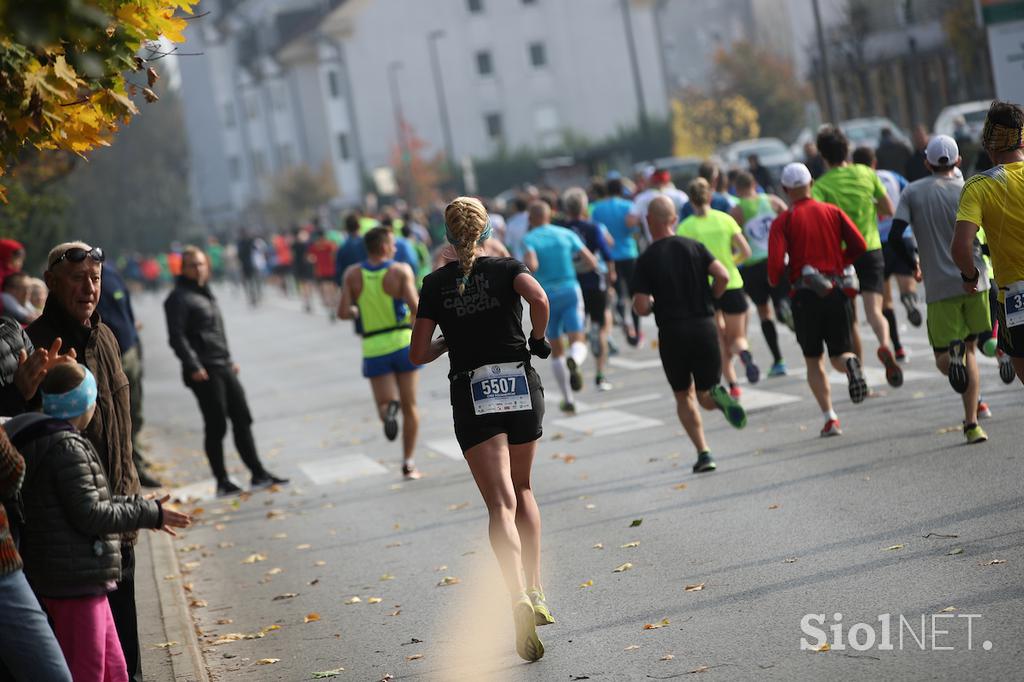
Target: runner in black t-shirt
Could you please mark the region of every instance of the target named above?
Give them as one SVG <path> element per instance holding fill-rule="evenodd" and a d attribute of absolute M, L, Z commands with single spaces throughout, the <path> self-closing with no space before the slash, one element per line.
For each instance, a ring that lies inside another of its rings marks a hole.
<path fill-rule="evenodd" d="M 536 626 L 555 622 L 545 602 L 540 576 L 540 515 L 531 487 L 531 468 L 542 429 L 544 397 L 540 380 L 530 363 L 531 354 L 546 359 L 552 350 L 544 336 L 550 310 L 545 292 L 523 264 L 513 259 L 484 257 L 483 243 L 490 236 L 488 214 L 479 200 L 460 196 L 444 210 L 448 236 L 460 258 L 425 276 L 409 356 L 417 364 L 429 363 L 448 351 L 455 434 L 490 514 L 490 540 L 513 601 L 517 654 L 531 662 L 542 658 L 545 650 L 536 633 Z M 533 332 L 528 342 L 522 328 L 522 298 L 528 301 Z M 435 327 L 440 326 L 443 336 L 432 341 Z"/>
<path fill-rule="evenodd" d="M 716 466 L 706 442 L 700 414 L 694 399 L 707 410 L 721 409 L 730 423 L 737 428 L 744 428 L 747 416 L 741 405 L 721 385 L 721 357 L 712 301 L 725 291 L 729 278 L 727 269 L 699 242 L 674 235 L 678 220 L 673 202 L 666 197 L 655 197 L 648 206 L 647 223 L 653 242 L 638 259 L 632 285 L 634 311 L 643 316 L 654 313 L 659 332 L 659 351 L 666 376 L 675 395 L 678 417 L 699 454 L 692 470 L 697 473 L 715 470 Z M 709 275 L 714 281 L 712 286 L 708 281 Z"/>

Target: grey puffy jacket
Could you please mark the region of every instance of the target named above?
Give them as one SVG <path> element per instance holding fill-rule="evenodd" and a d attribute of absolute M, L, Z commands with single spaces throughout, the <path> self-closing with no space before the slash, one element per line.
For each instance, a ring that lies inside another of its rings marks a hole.
<path fill-rule="evenodd" d="M 36 414 L 26 414 L 9 421 L 5 427 L 13 442 L 17 442 L 26 462 L 26 472 L 22 492 L 25 519 L 20 549 L 24 563 L 24 571 L 36 592 L 43 596 L 71 596 L 80 587 L 82 595 L 100 593 L 106 583 L 120 579 L 121 563 L 119 534 L 143 528 L 159 528 L 162 524 L 162 510 L 158 503 L 137 495 L 112 497 L 98 455 L 90 442 L 66 422 Z"/>
<path fill-rule="evenodd" d="M 19 363 L 18 357 L 21 350 L 25 350 L 27 354 L 32 354 L 34 350 L 33 345 L 19 323 L 8 317 L 0 317 L 0 415 L 11 416 L 25 412 L 26 406 L 26 401 L 15 384 L 14 379 Z"/>

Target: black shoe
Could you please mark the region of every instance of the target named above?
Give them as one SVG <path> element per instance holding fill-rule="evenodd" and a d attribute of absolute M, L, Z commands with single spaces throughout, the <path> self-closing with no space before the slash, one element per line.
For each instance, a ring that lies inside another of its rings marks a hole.
<path fill-rule="evenodd" d="M 217 497 L 225 497 L 239 494 L 243 492 L 241 488 L 229 479 L 225 479 L 222 481 L 218 481 L 217 486 L 217 492 L 216 493 Z"/>
<path fill-rule="evenodd" d="M 948 348 L 949 362 L 948 379 L 951 386 L 956 392 L 962 394 L 967 391 L 969 384 L 969 379 L 966 366 L 966 344 L 962 341 L 958 340 L 950 343 Z"/>
<path fill-rule="evenodd" d="M 143 468 L 137 469 L 139 481 L 142 487 L 147 488 L 162 488 L 162 483 L 151 475 Z"/>
<path fill-rule="evenodd" d="M 261 475 L 253 476 L 251 482 L 251 490 L 260 490 L 268 488 L 274 485 L 285 485 L 289 483 L 289 479 L 276 477 L 268 472 L 263 472 Z"/>
<path fill-rule="evenodd" d="M 394 441 L 398 434 L 399 428 L 397 420 L 397 415 L 400 408 L 400 402 L 392 400 L 387 406 L 384 421 L 384 434 L 389 441 Z"/>
<path fill-rule="evenodd" d="M 846 360 L 847 377 L 849 384 L 849 394 L 852 402 L 856 404 L 862 402 L 868 395 L 868 387 L 863 375 L 860 362 L 856 357 L 851 357 Z"/>
<path fill-rule="evenodd" d="M 709 452 L 703 452 L 698 454 L 697 460 L 693 466 L 693 473 L 701 473 L 713 471 L 718 467 Z"/>
<path fill-rule="evenodd" d="M 906 309 L 908 320 L 913 327 L 921 327 L 923 320 L 922 315 L 917 305 L 917 297 L 915 293 L 909 292 L 901 294 L 901 301 Z"/>
<path fill-rule="evenodd" d="M 583 386 L 583 376 L 575 360 L 569 357 L 566 362 L 570 377 L 570 385 L 573 391 L 577 392 L 581 390 Z"/>

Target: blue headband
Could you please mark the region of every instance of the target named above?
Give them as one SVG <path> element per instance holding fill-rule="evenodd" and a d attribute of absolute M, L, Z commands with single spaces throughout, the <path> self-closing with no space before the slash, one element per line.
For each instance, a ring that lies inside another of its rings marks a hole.
<path fill-rule="evenodd" d="M 98 392 L 95 377 L 88 368 L 82 366 L 85 372 L 85 378 L 77 387 L 63 394 L 54 394 L 42 393 L 42 402 L 43 412 L 52 417 L 60 419 L 72 419 L 85 413 L 96 401 Z"/>
<path fill-rule="evenodd" d="M 482 244 L 490 238 L 492 234 L 492 226 L 489 220 L 488 224 L 477 241 L 477 244 Z M 446 237 L 448 242 L 455 246 L 459 246 L 461 242 L 452 232 L 450 228 L 445 223 Z"/>

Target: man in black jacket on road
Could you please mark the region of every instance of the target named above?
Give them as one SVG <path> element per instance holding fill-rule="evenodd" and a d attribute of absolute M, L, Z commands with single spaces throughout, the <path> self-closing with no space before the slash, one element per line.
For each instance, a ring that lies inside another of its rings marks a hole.
<path fill-rule="evenodd" d="M 224 496 L 241 492 L 241 488 L 229 479 L 224 463 L 223 440 L 227 430 L 227 419 L 231 420 L 235 445 L 243 461 L 252 474 L 252 489 L 258 489 L 289 482 L 267 472 L 260 463 L 251 429 L 252 420 L 243 389 L 237 377 L 239 367 L 232 360 L 228 347 L 222 318 L 216 300 L 208 286 L 210 271 L 205 253 L 197 247 L 189 246 L 182 254 L 182 273 L 164 304 L 170 344 L 182 364 L 184 383 L 195 393 L 204 421 L 206 454 L 217 483 L 217 495 Z"/>

